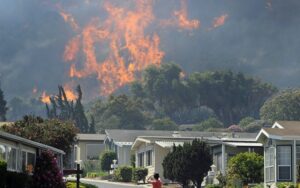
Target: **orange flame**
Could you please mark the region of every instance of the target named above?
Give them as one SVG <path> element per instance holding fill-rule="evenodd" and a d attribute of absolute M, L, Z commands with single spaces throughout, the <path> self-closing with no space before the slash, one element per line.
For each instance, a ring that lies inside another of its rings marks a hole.
<path fill-rule="evenodd" d="M 106 0 L 104 3 L 104 9 L 107 13 L 107 17 L 104 21 L 99 18 L 93 18 L 84 28 L 78 29 L 78 25 L 71 24 L 76 22 L 71 15 L 65 16 L 66 20 L 77 33 L 77 35 L 69 41 L 65 48 L 64 55 L 64 61 L 68 62 L 72 62 L 69 71 L 70 78 L 85 78 L 91 76 L 96 76 L 100 83 L 101 89 L 101 94 L 108 95 L 115 91 L 118 88 L 134 80 L 137 72 L 141 71 L 149 65 L 160 65 L 165 53 L 159 48 L 160 42 L 160 38 L 156 33 L 146 34 L 145 30 L 152 24 L 155 19 L 152 8 L 154 0 L 135 0 L 135 7 L 119 7 Z M 194 29 L 200 26 L 199 20 L 188 20 L 187 15 L 187 8 L 185 2 L 187 0 L 181 0 L 181 10 L 173 12 L 175 19 L 180 27 L 187 29 Z M 81 50 L 85 58 L 84 64 L 75 63 L 74 61 Z M 107 46 L 105 50 L 100 51 L 101 46 Z"/>
<path fill-rule="evenodd" d="M 72 28 L 72 29 L 77 30 L 79 29 L 79 27 L 77 23 L 71 14 L 64 12 L 61 8 L 60 12 L 60 16 L 61 15 L 65 22 L 69 23 Z"/>
<path fill-rule="evenodd" d="M 72 101 L 77 99 L 77 96 L 73 91 L 70 85 L 68 84 L 63 86 L 66 96 L 68 100 L 68 101 Z"/>
<path fill-rule="evenodd" d="M 187 7 L 186 0 L 181 0 L 181 6 L 180 10 L 175 11 L 173 12 L 174 18 L 169 20 L 163 20 L 161 23 L 161 25 L 166 26 L 178 26 L 179 28 L 186 29 L 190 30 L 199 28 L 200 26 L 200 21 L 196 19 L 190 20 L 188 18 Z"/>
<path fill-rule="evenodd" d="M 214 20 L 212 24 L 212 27 L 215 28 L 216 28 L 223 25 L 228 17 L 228 14 L 223 14 L 225 15 L 222 15 L 218 17 L 214 18 Z"/>
<path fill-rule="evenodd" d="M 65 61 L 74 61 L 76 58 L 76 56 L 80 49 L 80 36 L 77 36 L 75 37 L 69 41 L 70 42 L 66 45 L 64 53 L 64 57 L 63 57 Z"/>
<path fill-rule="evenodd" d="M 40 101 L 46 104 L 50 104 L 51 100 L 50 102 L 50 95 L 47 95 L 45 91 L 44 91 L 41 96 L 40 99 Z"/>

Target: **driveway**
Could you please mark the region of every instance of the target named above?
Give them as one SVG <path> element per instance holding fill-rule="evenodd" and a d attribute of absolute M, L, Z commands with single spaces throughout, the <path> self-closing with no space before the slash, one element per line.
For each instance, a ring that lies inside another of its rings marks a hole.
<path fill-rule="evenodd" d="M 147 188 L 147 186 L 145 185 L 136 185 L 121 183 L 111 182 L 99 180 L 94 180 L 82 178 L 79 180 L 84 183 L 92 184 L 98 186 L 98 188 Z"/>

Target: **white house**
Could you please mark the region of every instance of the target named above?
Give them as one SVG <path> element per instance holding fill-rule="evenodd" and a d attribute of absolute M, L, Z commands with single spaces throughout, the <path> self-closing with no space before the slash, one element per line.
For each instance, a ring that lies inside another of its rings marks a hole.
<path fill-rule="evenodd" d="M 7 168 L 9 171 L 24 172 L 26 171 L 30 173 L 34 168 L 36 160 L 36 157 L 40 155 L 41 151 L 46 150 L 51 150 L 57 157 L 58 164 L 61 169 L 63 168 L 63 158 L 62 158 L 65 153 L 64 151 L 55 148 L 47 145 L 36 142 L 17 136 L 1 131 L 0 132 L 0 159 L 7 161 Z"/>
<path fill-rule="evenodd" d="M 176 132 L 178 133 L 171 136 L 138 136 L 132 146 L 132 150 L 135 152 L 136 158 L 136 166 L 140 167 L 144 167 L 148 169 L 148 176 L 152 175 L 154 172 L 160 174 L 163 180 L 163 170 L 162 163 L 165 157 L 172 149 L 173 145 L 177 146 L 182 145 L 187 142 L 191 142 L 195 139 L 200 139 L 204 141 L 211 146 L 211 150 L 213 157 L 213 164 L 216 166 L 217 170 L 225 174 L 228 162 L 231 157 L 239 153 L 248 151 L 252 152 L 256 152 L 262 154 L 263 152 L 262 143 L 256 143 L 256 133 L 224 133 L 202 132 L 195 132 L 192 134 L 183 134 L 187 132 Z"/>
<path fill-rule="evenodd" d="M 99 160 L 100 153 L 104 151 L 105 150 L 105 146 L 104 141 L 107 135 L 103 134 L 77 134 L 74 145 L 73 152 L 73 161 L 82 162 L 89 161 L 93 161 L 97 162 L 97 160 Z"/>
<path fill-rule="evenodd" d="M 263 143 L 264 149 L 264 179 L 265 187 L 269 186 L 274 187 L 277 182 L 291 182 L 296 183 L 299 179 L 300 149 L 300 121 L 278 121 L 270 128 L 263 128 L 259 133 L 256 138 L 257 142 Z"/>

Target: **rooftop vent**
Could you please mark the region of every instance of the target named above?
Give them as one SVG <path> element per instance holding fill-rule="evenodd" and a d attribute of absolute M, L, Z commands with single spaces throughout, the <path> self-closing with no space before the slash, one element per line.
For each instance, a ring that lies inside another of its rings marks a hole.
<path fill-rule="evenodd" d="M 172 135 L 174 137 L 181 137 L 180 133 L 178 131 L 174 131 Z"/>

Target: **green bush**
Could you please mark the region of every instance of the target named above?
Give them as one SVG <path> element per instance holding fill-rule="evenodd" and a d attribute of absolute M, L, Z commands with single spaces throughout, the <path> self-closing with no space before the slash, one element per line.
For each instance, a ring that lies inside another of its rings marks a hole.
<path fill-rule="evenodd" d="M 66 184 L 66 188 L 76 188 L 76 182 L 72 181 L 68 181 Z M 89 184 L 81 183 L 80 184 L 80 188 L 97 188 L 97 186 Z"/>
<path fill-rule="evenodd" d="M 139 167 L 140 168 L 134 168 L 133 171 L 133 178 L 135 182 L 141 181 L 142 180 L 145 184 L 145 179 L 148 174 L 148 170 L 147 168 L 143 168 Z"/>
<path fill-rule="evenodd" d="M 289 182 L 280 182 L 282 183 L 277 183 L 276 186 L 278 188 L 295 188 L 296 187 L 293 183 Z"/>
<path fill-rule="evenodd" d="M 100 155 L 100 159 L 101 169 L 105 171 L 109 171 L 111 169 L 111 165 L 113 162 L 113 160 L 117 158 L 117 156 L 115 152 L 111 151 L 105 151 Z"/>
<path fill-rule="evenodd" d="M 209 184 L 204 187 L 206 188 L 222 188 L 222 186 L 214 184 Z"/>
<path fill-rule="evenodd" d="M 101 172 L 87 172 L 86 176 L 87 178 L 91 178 L 100 177 L 107 176 L 108 174 L 109 173 L 105 172 L 99 171 Z"/>
<path fill-rule="evenodd" d="M 133 168 L 130 166 L 124 166 L 117 168 L 115 171 L 115 180 L 120 181 L 126 182 L 130 182 L 132 180 Z"/>
<path fill-rule="evenodd" d="M 5 185 L 6 179 L 7 169 L 7 165 L 6 161 L 2 160 L 0 160 L 0 175 L 1 173 L 0 178 L 0 187 L 4 187 Z"/>

